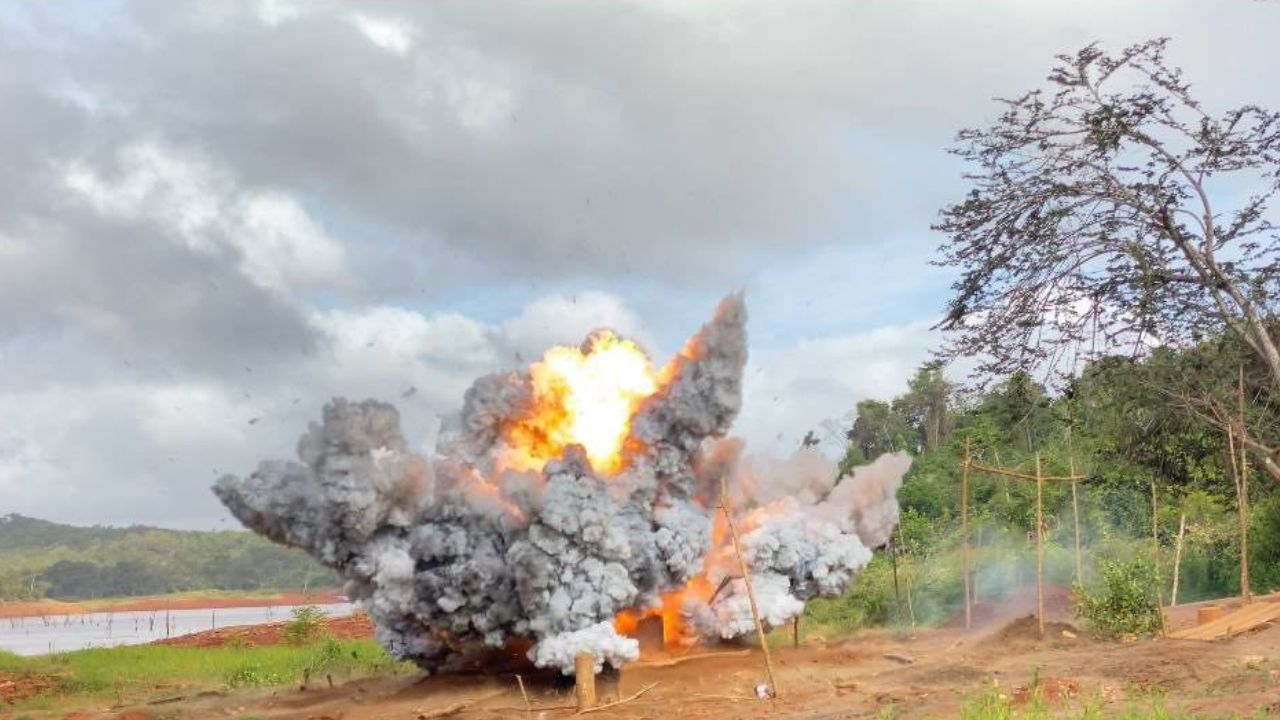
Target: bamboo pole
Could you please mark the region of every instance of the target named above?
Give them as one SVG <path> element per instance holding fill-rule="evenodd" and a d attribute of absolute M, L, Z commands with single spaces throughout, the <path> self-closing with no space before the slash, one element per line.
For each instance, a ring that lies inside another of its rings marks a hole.
<path fill-rule="evenodd" d="M 1043 483 L 1040 456 L 1037 452 L 1035 460 L 1037 486 L 1036 507 L 1037 572 L 1036 578 L 1037 598 L 1037 614 L 1039 633 L 1043 637 L 1045 631 L 1044 612 L 1043 569 L 1044 562 Z"/>
<path fill-rule="evenodd" d="M 1078 502 L 1077 481 L 1072 480 L 1071 483 L 1075 554 L 1075 577 L 1078 584 L 1083 583 L 1081 539 Z M 1074 458 L 1070 456 L 1069 461 L 1071 475 L 1075 475 L 1075 467 Z"/>
<path fill-rule="evenodd" d="M 906 598 L 909 617 L 913 630 L 917 624 L 914 612 L 910 582 L 906 582 L 904 592 Z M 897 545 L 905 554 L 905 543 L 901 523 L 897 527 L 898 538 Z"/>
<path fill-rule="evenodd" d="M 976 470 L 1002 476 L 1017 478 L 1027 480 L 1035 480 L 1051 482 L 1064 481 L 1079 481 L 1087 479 L 1085 476 L 1075 474 L 1062 476 L 1042 475 L 1038 477 L 1035 475 L 1007 469 L 999 467 L 987 466 L 976 462 L 972 462 L 971 467 Z"/>
<path fill-rule="evenodd" d="M 1186 515 L 1184 511 L 1180 517 L 1179 531 L 1176 538 L 1171 596 L 1170 606 L 1176 606 L 1179 586 L 1180 566 L 1181 557 L 1186 524 Z"/>
<path fill-rule="evenodd" d="M 897 618 L 900 623 L 903 618 L 902 607 L 902 602 L 899 579 L 898 566 L 898 555 L 897 546 L 893 534 L 891 534 L 888 547 L 891 560 L 895 598 L 895 605 L 897 613 Z"/>
<path fill-rule="evenodd" d="M 1152 531 L 1153 543 L 1152 547 L 1153 563 L 1157 596 L 1157 606 L 1161 627 L 1161 636 L 1167 636 L 1168 631 L 1166 618 L 1164 610 L 1162 579 L 1159 561 L 1158 511 L 1157 488 L 1154 478 L 1150 478 L 1152 509 Z"/>
<path fill-rule="evenodd" d="M 589 652 L 582 652 L 575 655 L 575 680 L 578 712 L 582 712 L 594 708 L 597 704 L 595 681 L 594 658 L 593 654 Z"/>
<path fill-rule="evenodd" d="M 764 655 L 769 689 L 771 698 L 778 698 L 778 690 L 775 679 L 770 653 L 754 592 L 749 568 L 742 553 L 738 536 L 730 507 L 725 474 L 721 474 L 720 483 L 721 506 L 729 529 L 735 553 L 739 563 L 760 645 Z"/>
<path fill-rule="evenodd" d="M 1157 490 L 1154 478 L 1150 479 L 1152 513 L 1152 533 L 1153 543 L 1152 550 L 1154 566 L 1158 575 L 1159 567 L 1158 511 L 1157 496 Z"/>
<path fill-rule="evenodd" d="M 962 466 L 961 489 L 962 552 L 962 567 L 965 617 L 965 630 L 971 629 L 972 621 L 972 600 L 970 570 L 970 543 L 968 523 L 969 476 L 971 463 L 971 440 L 966 437 L 964 462 Z"/>
<path fill-rule="evenodd" d="M 1247 478 L 1248 480 L 1247 447 L 1244 435 L 1247 431 L 1245 421 L 1243 365 L 1239 370 L 1238 398 L 1241 429 L 1239 478 L 1237 488 L 1240 541 L 1241 595 L 1243 604 L 1249 604 L 1252 600 L 1248 567 L 1248 521 L 1249 515 Z"/>

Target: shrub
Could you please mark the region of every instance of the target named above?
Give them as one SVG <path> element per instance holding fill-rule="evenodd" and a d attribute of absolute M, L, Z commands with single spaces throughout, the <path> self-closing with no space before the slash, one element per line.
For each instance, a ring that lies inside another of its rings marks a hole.
<path fill-rule="evenodd" d="M 225 683 L 227 687 L 232 689 L 265 687 L 286 684 L 286 679 L 280 673 L 274 672 L 256 664 L 247 664 L 234 669 L 225 676 Z"/>
<path fill-rule="evenodd" d="M 1142 636 L 1155 634 L 1161 627 L 1160 608 L 1154 597 L 1155 578 L 1152 566 L 1143 557 L 1126 561 L 1100 560 L 1101 589 L 1094 593 L 1078 583 L 1075 588 L 1075 613 L 1089 624 L 1090 631 L 1102 637 L 1113 638 L 1128 634 Z"/>
<path fill-rule="evenodd" d="M 322 610 L 314 605 L 295 607 L 292 611 L 292 618 L 285 626 L 282 633 L 286 642 L 295 645 L 303 645 L 319 639 L 323 632 L 323 623 L 325 616 Z"/>

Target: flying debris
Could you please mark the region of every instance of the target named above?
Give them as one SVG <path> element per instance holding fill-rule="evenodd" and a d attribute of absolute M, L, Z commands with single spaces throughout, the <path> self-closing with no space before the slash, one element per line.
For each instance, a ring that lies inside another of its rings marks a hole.
<path fill-rule="evenodd" d="M 576 654 L 590 651 L 598 669 L 638 658 L 638 642 L 625 633 L 646 615 L 662 615 L 669 642 L 736 637 L 752 630 L 749 604 L 718 508 L 720 480 L 725 479 L 764 620 L 771 627 L 791 621 L 813 596 L 840 594 L 886 539 L 898 516 L 897 489 L 911 461 L 905 454 L 886 456 L 844 478 L 816 449 L 804 448 L 788 461 L 760 461 L 744 454 L 742 441 L 726 436 L 740 407 L 747 350 L 744 300 L 737 294 L 722 301 L 714 316 L 664 367 L 656 368 L 636 344 L 605 329 L 592 333 L 580 347 L 554 347 L 526 370 L 479 377 L 465 394 L 461 411 L 445 419 L 434 456 L 410 453 L 394 406 L 380 401 L 333 400 L 298 442 L 298 461 L 265 461 L 248 478 L 222 477 L 213 490 L 239 521 L 274 541 L 304 549 L 345 577 L 347 593 L 371 613 L 379 641 L 397 658 L 412 660 L 428 671 L 443 668 L 472 647 L 524 644 L 533 663 L 572 674 Z"/>

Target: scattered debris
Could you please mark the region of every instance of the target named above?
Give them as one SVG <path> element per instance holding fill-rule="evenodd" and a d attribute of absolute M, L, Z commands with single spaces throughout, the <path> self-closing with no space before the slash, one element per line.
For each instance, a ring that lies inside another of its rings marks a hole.
<path fill-rule="evenodd" d="M 614 702 L 607 703 L 590 708 L 580 710 L 577 714 L 585 714 L 595 712 L 627 703 L 633 701 L 658 685 L 658 682 L 654 682 L 638 691 L 632 695 Z"/>
<path fill-rule="evenodd" d="M 722 651 L 716 652 L 694 653 L 675 658 L 669 659 L 650 661 L 644 661 L 632 664 L 631 667 L 643 667 L 652 668 L 673 666 L 696 660 L 700 660 L 721 657 L 737 657 L 749 655 L 751 651 L 747 649 L 736 651 Z"/>
<path fill-rule="evenodd" d="M 909 656 L 892 653 L 886 653 L 882 656 L 886 659 L 906 665 L 912 664 L 916 661 Z"/>
<path fill-rule="evenodd" d="M 432 720 L 436 718 L 441 718 L 448 717 L 479 703 L 503 694 L 505 690 L 496 690 L 491 692 L 471 699 L 458 702 L 438 709 L 427 711 L 417 711 L 416 720 Z"/>

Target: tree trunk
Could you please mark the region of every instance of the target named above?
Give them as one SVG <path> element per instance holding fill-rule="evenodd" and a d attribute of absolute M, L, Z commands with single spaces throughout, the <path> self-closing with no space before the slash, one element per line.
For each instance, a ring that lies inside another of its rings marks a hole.
<path fill-rule="evenodd" d="M 1186 516 L 1185 512 L 1181 514 L 1178 534 L 1176 539 L 1173 572 L 1171 599 L 1170 606 L 1176 606 L 1178 596 L 1180 569 L 1180 563 L 1184 538 L 1186 523 Z"/>

